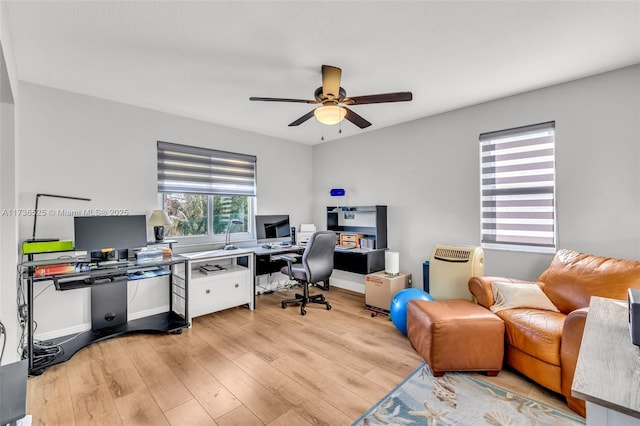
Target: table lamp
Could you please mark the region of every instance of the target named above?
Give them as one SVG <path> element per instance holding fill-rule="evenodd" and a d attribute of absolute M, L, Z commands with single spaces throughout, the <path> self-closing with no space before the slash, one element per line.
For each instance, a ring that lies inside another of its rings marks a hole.
<path fill-rule="evenodd" d="M 154 234 L 156 242 L 162 242 L 164 239 L 165 230 L 164 229 L 165 226 L 171 225 L 171 221 L 168 215 L 165 211 L 161 210 L 154 210 L 151 215 L 148 222 L 149 225 L 154 227 Z"/>
<path fill-rule="evenodd" d="M 233 219 L 229 221 L 226 233 L 225 245 L 224 250 L 233 250 L 238 248 L 234 245 L 230 244 L 230 232 L 232 225 L 237 224 L 243 224 L 242 220 L 237 219 Z"/>

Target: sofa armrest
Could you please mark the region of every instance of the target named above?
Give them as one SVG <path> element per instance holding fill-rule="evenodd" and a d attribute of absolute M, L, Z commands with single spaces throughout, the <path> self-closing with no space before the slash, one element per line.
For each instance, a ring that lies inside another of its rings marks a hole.
<path fill-rule="evenodd" d="M 571 389 L 585 326 L 587 316 L 589 309 L 588 307 L 575 310 L 568 314 L 564 323 L 562 334 L 560 352 L 561 372 L 562 376 L 561 381 L 561 386 L 562 394 L 566 397 L 570 406 L 575 405 L 577 407 L 570 407 L 575 411 L 584 416 L 584 402 L 571 397 Z M 582 407 L 578 408 L 579 404 Z"/>
<path fill-rule="evenodd" d="M 475 298 L 477 303 L 483 306 L 487 309 L 495 303 L 491 286 L 491 282 L 500 282 L 521 283 L 536 284 L 535 282 L 524 280 L 511 278 L 492 276 L 474 276 L 469 279 L 468 284 L 469 291 Z"/>

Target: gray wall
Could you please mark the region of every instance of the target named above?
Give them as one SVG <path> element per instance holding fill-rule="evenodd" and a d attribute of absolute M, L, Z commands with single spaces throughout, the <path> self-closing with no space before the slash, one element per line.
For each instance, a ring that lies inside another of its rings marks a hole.
<path fill-rule="evenodd" d="M 126 208 L 133 214 L 148 214 L 156 205 L 155 144 L 157 139 L 258 155 L 258 211 L 263 214 L 289 212 L 294 224 L 313 222 L 321 229 L 326 228 L 325 206 L 337 204 L 329 195 L 329 188 L 344 187 L 347 191 L 346 203 L 353 205 L 384 204 L 389 206 L 389 248 L 400 252 L 401 271 L 413 273 L 415 287 L 422 284 L 422 263 L 437 243 L 479 245 L 479 133 L 555 119 L 557 131 L 557 178 L 559 246 L 609 256 L 637 258 L 640 253 L 639 109 L 640 67 L 636 66 L 455 111 L 313 147 L 26 83 L 20 83 L 20 102 L 16 104 L 17 129 L 17 207 L 32 208 L 35 193 L 42 192 L 91 197 L 93 202 L 79 206 L 48 198 L 46 208 Z M 88 292 L 79 291 L 60 293 L 47 288 L 37 300 L 37 317 L 40 333 L 66 334 L 89 325 Z M 551 256 L 495 251 L 486 251 L 486 274 L 535 278 L 549 262 Z M 39 220 L 38 235 L 72 238 L 72 219 L 64 216 L 51 216 Z M 337 273 L 335 282 L 354 282 L 356 291 L 363 289 L 362 276 Z M 32 222 L 28 219 L 20 221 L 18 240 L 28 237 Z M 150 284 L 148 293 L 138 292 L 139 299 L 151 298 L 157 293 Z M 294 161 L 303 172 L 291 180 L 291 166 Z M 3 295 L 14 282 L 2 283 Z"/>
<path fill-rule="evenodd" d="M 413 273 L 414 287 L 422 287 L 422 263 L 429 258 L 434 244 L 459 244 L 480 245 L 479 146 L 478 137 L 480 133 L 553 120 L 556 122 L 557 214 L 559 247 L 608 256 L 637 259 L 640 254 L 640 130 L 640 65 L 615 71 L 422 119 L 358 136 L 314 146 L 313 155 L 314 179 L 314 222 L 326 227 L 325 206 L 337 204 L 329 195 L 329 188 L 344 187 L 348 196 L 345 201 L 350 205 L 388 204 L 389 249 L 400 252 L 400 271 Z M 535 279 L 549 263 L 551 255 L 485 250 L 486 274 Z M 394 108 L 390 105 L 379 108 Z"/>
<path fill-rule="evenodd" d="M 3 365 L 18 360 L 18 329 L 15 276 L 15 267 L 18 260 L 18 254 L 17 221 L 15 215 L 9 214 L 16 209 L 16 183 L 15 170 L 16 134 L 15 128 L 16 116 L 15 105 L 19 99 L 15 60 L 9 34 L 6 10 L 6 5 L 0 2 L 0 181 L 0 211 L 4 212 L 0 217 L 0 318 L 6 328 L 6 344 L 2 361 Z"/>
<path fill-rule="evenodd" d="M 256 155 L 258 160 L 258 212 L 262 214 L 289 213 L 293 223 L 308 222 L 312 215 L 312 178 L 310 173 L 298 173 L 293 180 L 290 164 L 299 163 L 301 170 L 311 170 L 312 147 L 247 132 L 50 88 L 20 82 L 21 103 L 19 107 L 17 167 L 19 207 L 32 209 L 36 193 L 48 193 L 92 198 L 91 202 L 41 198 L 41 209 L 127 209 L 130 214 L 149 214 L 157 205 L 156 141 L 160 140 Z M 42 282 L 34 292 L 44 291 L 37 300 L 35 318 L 38 322 L 38 334 L 48 338 L 47 333 L 66 334 L 86 329 L 90 321 L 88 290 L 57 292 Z M 53 214 L 38 218 L 37 236 L 73 239 L 73 215 Z M 156 304 L 168 304 L 168 299 L 161 297 L 165 294 L 146 284 L 135 291 L 136 303 L 129 306 L 130 312 L 153 309 L 148 300 L 154 300 Z M 19 240 L 30 236 L 33 221 L 31 217 L 19 221 Z M 147 233 L 152 236 L 150 226 Z"/>

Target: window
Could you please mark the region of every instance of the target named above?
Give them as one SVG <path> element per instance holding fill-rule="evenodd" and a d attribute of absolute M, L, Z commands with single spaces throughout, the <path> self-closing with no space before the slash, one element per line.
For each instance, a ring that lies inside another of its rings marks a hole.
<path fill-rule="evenodd" d="M 482 247 L 512 250 L 544 252 L 556 252 L 555 192 L 555 122 L 549 122 L 540 124 L 493 132 L 480 135 L 481 179 L 481 234 Z"/>
<path fill-rule="evenodd" d="M 159 141 L 157 147 L 158 179 L 158 189 L 160 201 L 171 219 L 172 225 L 167 231 L 167 236 L 174 237 L 187 238 L 191 241 L 223 241 L 231 219 L 240 219 L 243 223 L 234 225 L 229 229 L 236 239 L 244 237 L 248 239 L 253 216 L 256 181 L 255 175 L 256 157 L 247 155 L 196 147 L 180 145 Z"/>

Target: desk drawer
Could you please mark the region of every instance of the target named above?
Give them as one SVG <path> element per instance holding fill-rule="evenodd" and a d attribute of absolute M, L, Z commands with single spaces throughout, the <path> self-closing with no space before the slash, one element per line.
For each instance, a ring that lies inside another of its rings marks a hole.
<path fill-rule="evenodd" d="M 251 299 L 250 283 L 251 277 L 248 270 L 204 277 L 200 277 L 191 281 L 189 294 L 190 306 L 190 315 L 193 317 L 202 315 L 240 305 L 250 303 Z"/>

